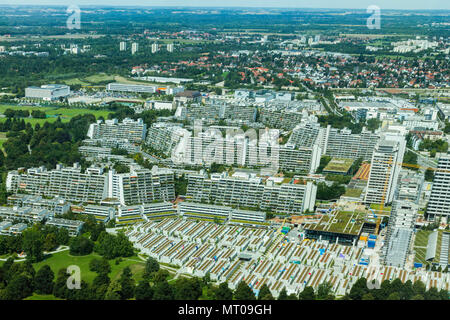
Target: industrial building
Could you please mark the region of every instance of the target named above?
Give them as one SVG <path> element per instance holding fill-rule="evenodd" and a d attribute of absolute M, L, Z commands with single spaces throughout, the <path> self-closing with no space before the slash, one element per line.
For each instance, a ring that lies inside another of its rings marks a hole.
<path fill-rule="evenodd" d="M 64 98 L 70 95 L 70 87 L 66 85 L 58 84 L 50 84 L 46 85 L 42 85 L 41 87 L 36 87 L 34 86 L 25 88 L 25 98 L 37 98 L 42 99 L 48 101 L 56 100 L 60 98 Z"/>

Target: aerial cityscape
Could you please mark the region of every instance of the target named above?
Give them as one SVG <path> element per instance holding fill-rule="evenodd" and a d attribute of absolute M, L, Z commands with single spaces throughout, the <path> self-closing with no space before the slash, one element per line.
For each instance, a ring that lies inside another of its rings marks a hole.
<path fill-rule="evenodd" d="M 362 8 L 324 8 L 260 5 L 229 7 L 170 4 L 152 7 L 147 4 L 83 3 L 19 4 L 0 4 L 0 300 L 449 300 L 450 270 L 450 8 L 443 2 L 439 8 L 384 8 L 375 4 Z"/>

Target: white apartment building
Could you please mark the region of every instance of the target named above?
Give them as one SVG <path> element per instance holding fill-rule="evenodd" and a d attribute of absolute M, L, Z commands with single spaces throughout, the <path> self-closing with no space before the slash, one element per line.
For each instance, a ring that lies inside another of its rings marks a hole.
<path fill-rule="evenodd" d="M 414 231 L 415 223 L 418 211 L 418 205 L 410 201 L 400 200 L 394 200 L 393 203 L 386 234 L 385 243 L 387 244 L 383 247 L 382 258 L 384 263 L 389 266 L 394 266 L 403 268 L 406 262 L 407 256 L 410 252 L 411 242 Z"/>
<path fill-rule="evenodd" d="M 393 200 L 395 191 L 397 187 L 399 174 L 401 170 L 401 165 L 406 146 L 406 142 L 403 135 L 386 134 L 377 144 L 373 153 L 371 161 L 371 165 L 365 198 L 366 203 L 380 204 L 383 200 L 384 204 L 394 201 Z"/>
<path fill-rule="evenodd" d="M 439 159 L 437 170 L 435 172 L 430 199 L 428 203 L 427 209 L 428 219 L 435 219 L 438 217 L 446 217 L 447 219 L 450 214 L 450 155 L 447 154 Z"/>
<path fill-rule="evenodd" d="M 134 42 L 133 44 L 132 42 L 131 53 L 134 54 L 138 51 L 139 46 L 138 43 Z"/>
<path fill-rule="evenodd" d="M 175 198 L 174 185 L 174 176 L 173 171 L 155 166 L 151 170 L 134 168 L 128 173 L 118 174 L 112 169 L 105 175 L 102 168 L 89 168 L 83 173 L 77 163 L 71 168 L 65 168 L 59 164 L 56 169 L 49 171 L 42 167 L 28 169 L 25 174 L 17 171 L 10 171 L 7 176 L 6 187 L 8 192 L 19 193 L 25 193 L 44 196 L 59 196 L 69 201 L 95 204 L 106 198 L 117 198 L 121 204 L 126 205 L 148 203 L 158 200 L 170 201 Z"/>
<path fill-rule="evenodd" d="M 157 43 L 153 43 L 151 47 L 151 52 L 154 53 L 158 52 L 159 50 L 159 45 Z"/>
<path fill-rule="evenodd" d="M 106 88 L 108 92 L 109 91 L 122 92 L 143 93 L 148 93 L 152 94 L 156 92 L 157 88 L 156 86 L 144 85 L 133 84 L 113 83 L 109 83 Z"/>
<path fill-rule="evenodd" d="M 125 41 L 121 41 L 119 45 L 120 52 L 121 51 L 125 51 L 126 49 L 126 43 Z"/>
<path fill-rule="evenodd" d="M 25 193 L 44 196 L 59 196 L 69 201 L 93 203 L 101 201 L 106 194 L 107 176 L 103 174 L 103 169 L 99 168 L 88 168 L 85 172 L 81 172 L 81 168 L 77 162 L 72 167 L 66 168 L 61 165 L 57 165 L 56 169 L 48 171 L 45 167 L 31 168 L 22 174 L 17 171 L 10 171 L 7 176 L 6 187 L 8 192 L 19 193 Z"/>
<path fill-rule="evenodd" d="M 108 173 L 108 182 L 107 197 L 118 199 L 122 205 L 140 204 L 145 203 L 150 203 L 156 200 L 171 201 L 175 199 L 174 184 L 174 174 L 171 170 L 155 166 L 151 169 L 153 170 L 136 168 L 131 168 L 130 173 L 126 173 L 118 174 L 111 170 Z"/>
<path fill-rule="evenodd" d="M 322 153 L 334 157 L 352 159 L 364 158 L 362 160 L 370 160 L 375 146 L 379 139 L 379 135 L 370 132 L 364 129 L 360 134 L 352 134 L 349 129 L 338 129 L 332 128 L 329 124 L 325 129 L 320 126 L 313 117 L 312 119 L 304 119 L 293 131 L 288 142 L 289 144 L 293 144 L 297 148 L 301 146 L 310 147 L 317 144 L 321 149 Z"/>
<path fill-rule="evenodd" d="M 277 184 L 270 181 L 266 183 L 260 178 L 253 175 L 241 174 L 230 177 L 225 173 L 220 174 L 212 174 L 210 179 L 203 175 L 188 175 L 188 184 L 186 198 L 191 201 L 212 203 L 222 205 L 237 206 L 242 208 L 249 207 L 283 213 L 294 213 L 305 212 L 306 210 L 313 211 L 318 188 L 310 181 L 306 185 L 286 183 Z"/>
<path fill-rule="evenodd" d="M 140 143 L 145 139 L 146 131 L 146 125 L 141 118 L 134 120 L 129 118 L 125 118 L 121 123 L 116 119 L 101 121 L 103 120 L 99 120 L 95 123 L 90 124 L 87 135 L 91 139 L 126 139 L 131 142 Z"/>

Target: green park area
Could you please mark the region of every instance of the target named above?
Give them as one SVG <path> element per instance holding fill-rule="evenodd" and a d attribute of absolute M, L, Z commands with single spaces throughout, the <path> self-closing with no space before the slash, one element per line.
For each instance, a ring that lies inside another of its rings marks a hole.
<path fill-rule="evenodd" d="M 56 275 L 60 269 L 67 269 L 70 265 L 75 265 L 79 267 L 81 272 L 81 279 L 91 284 L 97 274 L 94 272 L 89 270 L 89 262 L 95 258 L 102 259 L 101 255 L 94 253 L 82 256 L 74 256 L 69 254 L 69 250 L 47 255 L 44 260 L 33 264 L 36 271 L 40 269 L 44 265 L 48 265 Z M 133 274 L 133 278 L 137 281 L 141 281 L 144 271 L 145 261 L 141 260 L 138 256 L 135 255 L 130 257 L 109 260 L 111 268 L 111 272 L 108 274 L 112 281 L 119 278 L 122 271 L 125 267 L 129 266 Z M 4 261 L 0 261 L 0 266 L 3 265 Z"/>
<path fill-rule="evenodd" d="M 92 253 L 84 256 L 76 256 L 70 255 L 69 250 L 47 255 L 44 260 L 37 263 L 33 263 L 33 267 L 37 272 L 42 266 L 47 265 L 53 270 L 56 279 L 59 269 L 66 269 L 70 266 L 74 265 L 80 267 L 81 276 L 81 280 L 85 281 L 91 285 L 96 275 L 98 274 L 90 270 L 89 265 L 90 261 L 96 258 L 98 259 L 102 259 L 102 257 L 96 253 Z M 145 261 L 141 260 L 138 256 L 134 255 L 134 256 L 109 260 L 109 263 L 111 267 L 111 271 L 108 275 L 112 281 L 119 279 L 122 272 L 125 267 L 130 267 L 133 277 L 136 283 L 143 279 Z M 52 295 L 40 295 L 35 293 L 25 300 L 60 300 Z M 4 261 L 0 261 L 0 268 L 4 263 Z M 172 275 L 168 278 L 171 279 Z"/>
<path fill-rule="evenodd" d="M 31 113 L 33 110 L 37 110 L 45 112 L 47 118 L 23 118 L 26 123 L 30 123 L 34 126 L 37 123 L 42 124 L 46 122 L 52 122 L 56 121 L 59 116 L 63 122 L 69 122 L 71 118 L 72 118 L 78 115 L 89 114 L 93 114 L 97 118 L 101 116 L 107 118 L 109 113 L 113 113 L 108 110 L 97 110 L 81 108 L 53 107 L 20 106 L 14 105 L 0 104 L 0 113 L 3 114 L 7 109 L 20 110 L 27 110 Z M 0 122 L 4 122 L 8 118 L 0 118 Z M 7 140 L 0 137 L 0 143 L 2 143 L 1 140 Z"/>

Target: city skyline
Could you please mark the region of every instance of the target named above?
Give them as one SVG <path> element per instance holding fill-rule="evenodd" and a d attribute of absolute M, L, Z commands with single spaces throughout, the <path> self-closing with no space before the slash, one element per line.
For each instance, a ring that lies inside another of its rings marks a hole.
<path fill-rule="evenodd" d="M 61 0 L 39 0 L 35 1 L 25 0 L 18 0 L 13 5 L 67 5 L 90 6 L 115 6 L 128 7 L 132 6 L 153 7 L 194 7 L 227 8 L 233 7 L 244 8 L 296 8 L 300 9 L 304 8 L 313 9 L 365 9 L 374 4 L 382 9 L 393 10 L 450 10 L 450 4 L 440 0 L 430 0 L 425 3 L 417 0 L 409 1 L 403 0 L 394 2 L 386 0 L 379 0 L 375 2 L 371 0 L 358 1 L 354 0 L 345 0 L 337 2 L 330 0 L 321 0 L 312 2 L 303 0 L 282 0 L 278 1 L 270 0 L 250 0 L 245 3 L 244 7 L 240 1 L 232 0 L 225 3 L 218 1 L 192 0 L 191 1 L 181 0 L 174 0 L 164 1 L 160 0 L 152 1 L 145 1 L 139 0 L 129 1 L 124 6 L 122 1 L 113 0 L 109 1 L 103 0 L 98 0 L 94 1 L 90 0 L 69 1 Z M 10 1 L 0 0 L 0 5 L 10 5 Z"/>

